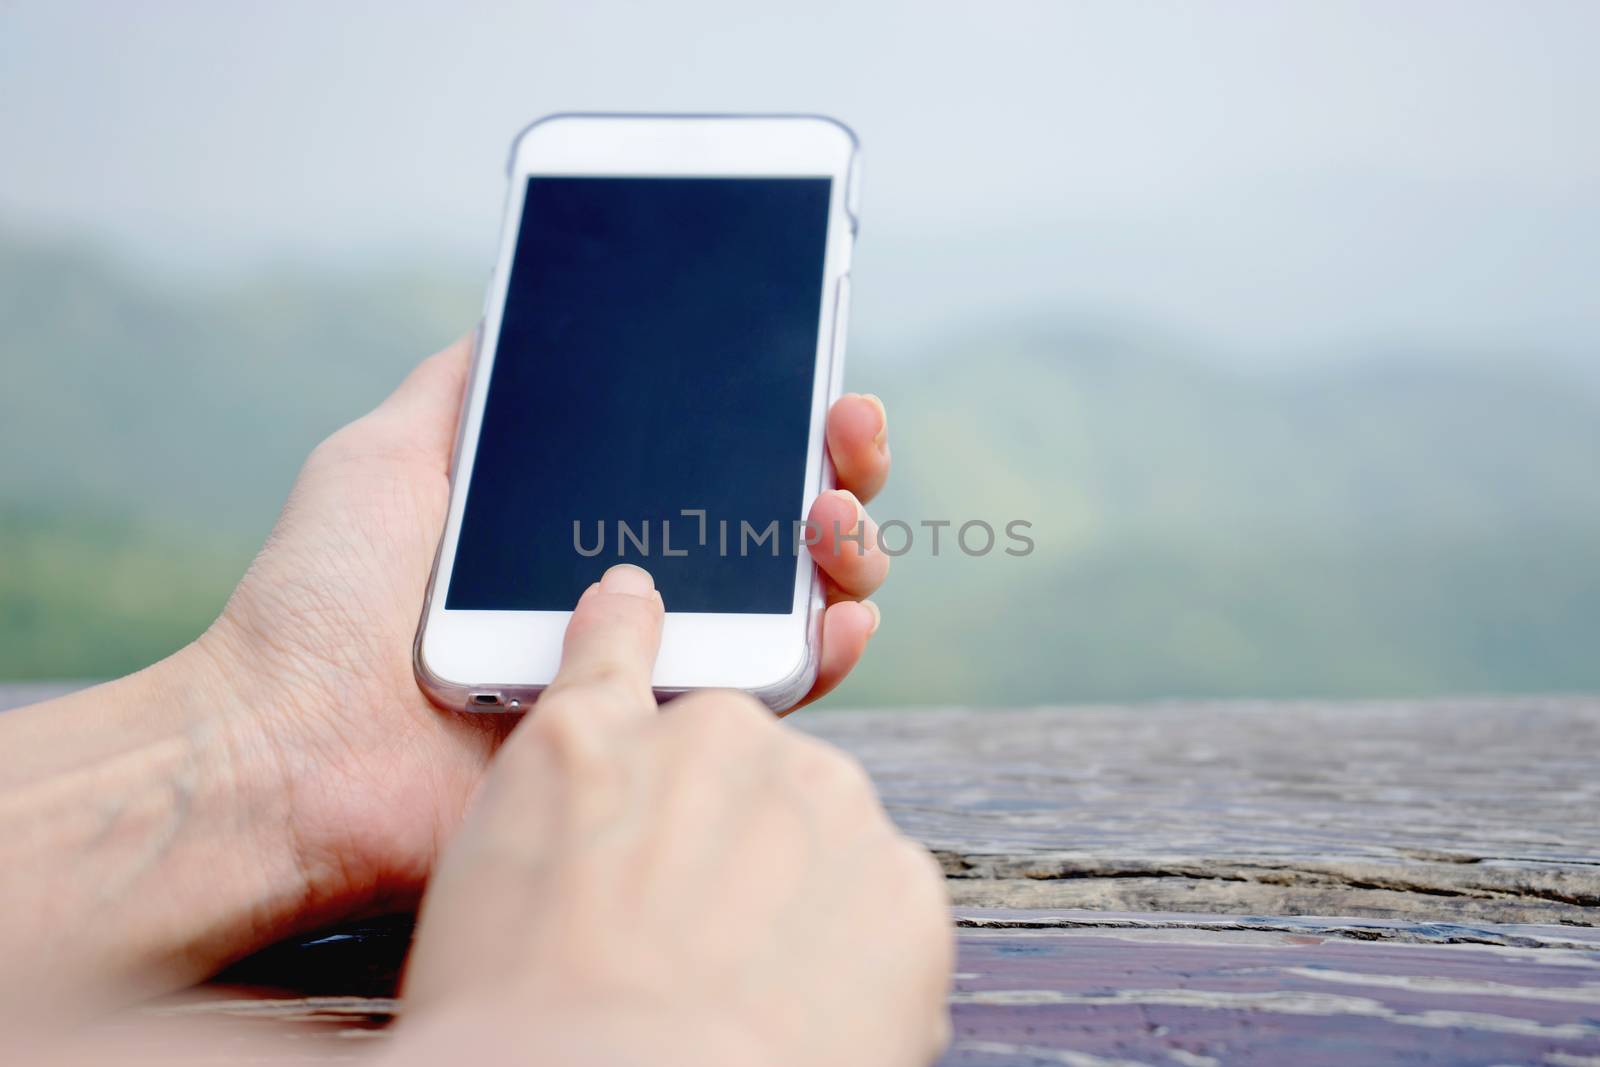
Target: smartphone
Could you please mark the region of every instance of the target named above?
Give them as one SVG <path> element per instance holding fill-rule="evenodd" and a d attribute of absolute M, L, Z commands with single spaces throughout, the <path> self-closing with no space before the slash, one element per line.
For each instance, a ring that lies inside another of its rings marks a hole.
<path fill-rule="evenodd" d="M 816 679 L 824 598 L 802 521 L 814 499 L 833 484 L 825 447 L 825 414 L 840 388 L 860 180 L 858 140 L 844 124 L 818 115 L 559 115 L 534 122 L 514 141 L 498 260 L 486 300 L 454 456 L 450 505 L 414 646 L 415 674 L 430 698 L 443 707 L 481 711 L 525 710 L 557 671 L 566 623 L 580 594 L 614 563 L 636 563 L 652 573 L 668 611 L 652 684 L 660 697 L 707 687 L 743 689 L 779 711 L 798 703 Z"/>

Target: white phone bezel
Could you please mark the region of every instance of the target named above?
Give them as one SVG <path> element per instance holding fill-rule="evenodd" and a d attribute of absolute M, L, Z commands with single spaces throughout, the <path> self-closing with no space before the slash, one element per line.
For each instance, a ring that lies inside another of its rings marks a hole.
<path fill-rule="evenodd" d="M 816 496 L 832 483 L 825 451 L 825 415 L 839 388 L 851 252 L 856 225 L 857 141 L 846 126 L 819 116 L 670 116 L 553 115 L 526 128 L 513 145 L 499 253 L 484 310 L 458 434 L 449 511 L 429 585 L 414 651 L 417 680 L 434 700 L 448 707 L 488 711 L 526 708 L 555 674 L 569 611 L 446 611 L 445 604 L 495 353 L 529 177 L 542 175 L 830 177 L 832 183 L 819 315 L 807 461 L 796 516 L 803 516 Z M 661 695 L 711 687 L 745 689 L 781 710 L 805 695 L 816 672 L 822 605 L 820 582 L 807 552 L 797 555 L 791 610 L 786 614 L 672 613 L 670 603 L 652 684 Z M 597 556 L 597 573 L 613 561 Z"/>

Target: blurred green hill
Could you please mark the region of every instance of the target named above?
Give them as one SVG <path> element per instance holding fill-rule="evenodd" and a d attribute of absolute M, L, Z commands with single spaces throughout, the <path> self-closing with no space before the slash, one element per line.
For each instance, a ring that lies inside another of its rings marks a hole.
<path fill-rule="evenodd" d="M 996 693 L 1013 702 L 1211 697 L 1385 696 L 1600 688 L 1600 392 L 1556 370 L 1512 361 L 1489 367 L 1398 356 L 1281 377 L 1230 373 L 1186 361 L 1176 341 L 1101 334 L 1044 333 L 1009 341 L 976 337 L 906 374 L 866 367 L 895 414 L 895 499 L 875 512 L 950 519 L 1031 520 L 1038 551 L 1028 558 L 907 555 L 882 595 L 885 624 L 857 699 L 982 702 Z"/>
<path fill-rule="evenodd" d="M 1194 355 L 1196 343 L 1138 328 L 996 323 L 922 353 L 852 351 L 849 387 L 878 391 L 889 402 L 897 475 L 873 513 L 912 525 L 914 548 L 896 561 L 873 654 L 836 700 L 845 703 L 1020 703 L 1200 696 L 1395 696 L 1465 692 L 1600 689 L 1600 388 L 1517 352 L 1489 361 L 1397 349 L 1287 374 L 1228 370 Z M 173 649 L 209 622 L 267 529 L 303 455 L 319 437 L 376 402 L 416 360 L 470 326 L 482 295 L 474 281 L 420 270 L 282 271 L 200 283 L 157 281 L 85 247 L 0 238 L 0 679 L 103 676 L 135 668 Z M 1032 555 L 967 557 L 953 543 L 957 525 L 1029 521 Z M 923 520 L 950 520 L 935 558 Z"/>

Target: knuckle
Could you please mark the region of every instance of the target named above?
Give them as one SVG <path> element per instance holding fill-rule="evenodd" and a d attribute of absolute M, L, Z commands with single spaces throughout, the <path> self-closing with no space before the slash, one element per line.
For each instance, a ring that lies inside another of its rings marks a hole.
<path fill-rule="evenodd" d="M 908 916 L 922 932 L 930 951 L 936 953 L 941 967 L 946 967 L 953 950 L 950 940 L 950 897 L 946 878 L 938 863 L 926 849 L 914 841 L 900 837 L 892 880 L 898 883 L 896 897 L 901 902 L 902 914 Z"/>
<path fill-rule="evenodd" d="M 363 440 L 369 417 L 363 416 L 343 426 L 320 441 L 312 450 L 307 461 L 307 466 L 319 467 L 339 465 L 360 457 L 364 451 Z"/>
<path fill-rule="evenodd" d="M 931 896 L 943 906 L 948 898 L 945 873 L 938 859 L 926 848 L 915 841 L 900 835 L 898 841 L 899 861 L 905 872 L 905 876 L 910 883 L 933 891 Z"/>
<path fill-rule="evenodd" d="M 313 447 L 307 457 L 301 469 L 306 473 L 314 473 L 341 464 L 348 453 L 348 437 L 342 429 L 324 438 Z"/>
<path fill-rule="evenodd" d="M 549 694 L 537 702 L 526 724 L 528 737 L 545 760 L 568 777 L 584 778 L 602 775 L 608 762 L 610 747 L 594 723 L 585 702 L 564 693 Z"/>
<path fill-rule="evenodd" d="M 380 407 L 344 425 L 320 441 L 310 452 L 303 470 L 333 470 L 354 465 L 388 464 L 409 462 L 419 455 L 419 448 L 409 433 L 401 432 L 394 419 Z"/>
<path fill-rule="evenodd" d="M 639 702 L 652 700 L 648 681 L 640 676 L 640 672 L 621 660 L 610 658 L 596 661 L 585 674 L 579 689 L 600 695 Z"/>
<path fill-rule="evenodd" d="M 853 808 L 868 808 L 881 811 L 874 786 L 865 768 L 856 757 L 833 746 L 809 737 L 799 737 L 794 771 L 809 795 Z"/>
<path fill-rule="evenodd" d="M 655 596 L 635 595 L 607 591 L 603 588 L 585 600 L 583 615 L 598 624 L 631 624 L 650 619 L 662 610 L 662 602 Z"/>

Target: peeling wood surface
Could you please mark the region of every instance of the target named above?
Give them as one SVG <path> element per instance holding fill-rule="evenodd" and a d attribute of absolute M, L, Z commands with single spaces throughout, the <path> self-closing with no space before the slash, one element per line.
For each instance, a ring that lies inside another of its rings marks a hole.
<path fill-rule="evenodd" d="M 860 756 L 900 826 L 941 855 L 957 904 L 975 906 L 1448 918 L 1487 922 L 1595 922 L 1600 900 L 1600 700 L 1589 698 L 1406 703 L 1194 704 L 1029 711 L 816 713 L 801 725 Z"/>
<path fill-rule="evenodd" d="M 1572 698 L 1376 704 L 1203 704 L 1026 711 L 825 712 L 794 721 L 860 756 L 900 825 L 939 853 L 950 881 L 961 945 L 953 1007 L 956 1040 L 945 1064 L 992 1065 L 1424 1064 L 1600 1066 L 1600 700 Z M 353 1058 L 363 1037 L 379 1039 L 399 1006 L 392 998 L 410 924 L 396 917 L 262 952 L 210 985 L 112 1020 L 135 1040 L 151 1019 L 201 1025 L 248 1020 L 251 1058 L 266 1062 Z M 218 1041 L 244 1040 L 219 1029 Z"/>

